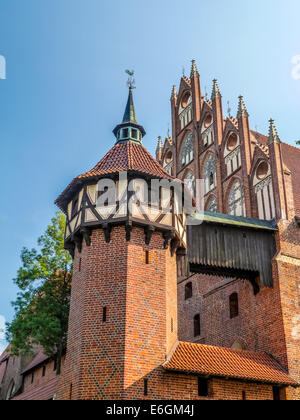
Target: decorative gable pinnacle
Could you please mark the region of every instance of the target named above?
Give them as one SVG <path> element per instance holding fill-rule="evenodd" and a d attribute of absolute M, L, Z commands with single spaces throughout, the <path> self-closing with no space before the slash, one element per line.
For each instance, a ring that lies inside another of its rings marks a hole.
<path fill-rule="evenodd" d="M 218 84 L 217 79 L 214 79 L 213 82 L 213 86 L 211 98 L 212 102 L 215 98 L 221 98 L 222 96 L 220 92 Z"/>
<path fill-rule="evenodd" d="M 178 93 L 177 95 L 177 90 L 176 85 L 173 85 L 172 90 L 171 99 L 177 99 Z"/>
<path fill-rule="evenodd" d="M 239 96 L 239 103 L 237 115 L 237 119 L 238 118 L 245 116 L 243 117 L 249 117 L 249 114 L 246 108 L 243 98 L 243 96 Z"/>
<path fill-rule="evenodd" d="M 156 148 L 156 150 L 157 152 L 163 150 L 163 145 L 162 140 L 160 135 L 158 138 L 157 150 Z"/>
<path fill-rule="evenodd" d="M 196 76 L 200 76 L 199 75 L 196 64 L 195 60 L 192 60 L 191 75 L 190 77 L 192 78 Z"/>
<path fill-rule="evenodd" d="M 277 130 L 275 126 L 273 118 L 268 121 L 270 122 L 269 133 L 269 140 L 268 144 L 276 143 L 280 144 L 281 142 L 280 138 L 279 138 Z"/>

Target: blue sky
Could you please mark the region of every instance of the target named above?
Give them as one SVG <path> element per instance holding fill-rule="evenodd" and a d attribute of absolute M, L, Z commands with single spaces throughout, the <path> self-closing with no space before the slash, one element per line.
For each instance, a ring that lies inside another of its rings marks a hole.
<path fill-rule="evenodd" d="M 12 281 L 18 268 L 21 248 L 35 246 L 37 237 L 42 233 L 55 211 L 54 200 L 74 176 L 91 168 L 115 142 L 111 130 L 121 120 L 127 97 L 125 68 L 135 69 L 137 86 L 135 100 L 138 119 L 148 132 L 143 144 L 153 153 L 158 135 L 166 136 L 170 115 L 169 99 L 172 85 L 179 82 L 183 66 L 189 75 L 191 59 L 196 59 L 203 89 L 211 90 L 211 79 L 218 78 L 225 104 L 230 99 L 232 113 L 236 112 L 238 95 L 243 94 L 250 114 L 252 127 L 266 133 L 270 116 L 275 119 L 282 140 L 293 144 L 300 137 L 299 116 L 300 80 L 292 77 L 292 58 L 300 54 L 300 0 L 254 0 L 250 2 L 234 0 L 208 2 L 203 0 L 127 0 L 104 1 L 100 0 L 0 0 L 0 55 L 5 57 L 7 65 L 7 80 L 0 80 L 0 138 L 1 144 L 0 167 L 2 182 L 0 217 L 2 240 L 0 244 L 1 263 L 0 268 L 0 314 L 10 321 L 13 314 L 10 302 L 17 296 Z"/>

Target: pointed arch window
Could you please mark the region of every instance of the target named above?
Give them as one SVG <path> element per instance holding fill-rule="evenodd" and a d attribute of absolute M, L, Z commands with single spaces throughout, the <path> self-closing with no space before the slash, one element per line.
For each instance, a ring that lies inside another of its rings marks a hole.
<path fill-rule="evenodd" d="M 193 160 L 194 156 L 194 145 L 193 136 L 191 132 L 188 132 L 185 137 L 183 141 L 183 143 L 180 156 L 180 162 L 181 168 L 185 166 Z"/>
<path fill-rule="evenodd" d="M 204 163 L 204 167 L 203 172 L 205 188 L 205 194 L 206 194 L 216 187 L 216 170 L 215 157 L 213 154 L 209 154 L 206 159 Z"/>
<path fill-rule="evenodd" d="M 213 198 L 210 198 L 208 202 L 206 207 L 206 211 L 214 213 L 217 213 L 218 211 L 218 205 L 217 198 L 215 197 L 211 197 Z"/>
<path fill-rule="evenodd" d="M 185 175 L 185 176 L 184 180 L 185 184 L 192 195 L 193 197 L 195 194 L 195 177 L 192 171 L 187 171 Z"/>
<path fill-rule="evenodd" d="M 233 184 L 230 190 L 228 198 L 228 214 L 236 216 L 245 216 L 245 207 L 244 194 L 242 186 L 240 180 L 236 180 Z"/>

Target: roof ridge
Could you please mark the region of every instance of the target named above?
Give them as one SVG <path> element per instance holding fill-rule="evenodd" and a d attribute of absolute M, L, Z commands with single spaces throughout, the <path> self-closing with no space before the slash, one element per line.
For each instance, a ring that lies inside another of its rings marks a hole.
<path fill-rule="evenodd" d="M 206 344 L 189 342 L 179 341 L 178 345 L 179 344 L 190 345 L 197 347 L 201 346 L 201 347 L 218 349 L 226 351 L 226 350 L 232 352 L 239 354 L 244 354 L 248 353 L 250 354 L 254 354 L 254 353 L 259 355 L 268 354 L 267 352 L 263 351 L 242 350 L 233 349 L 233 348 L 219 346 L 211 345 Z"/>

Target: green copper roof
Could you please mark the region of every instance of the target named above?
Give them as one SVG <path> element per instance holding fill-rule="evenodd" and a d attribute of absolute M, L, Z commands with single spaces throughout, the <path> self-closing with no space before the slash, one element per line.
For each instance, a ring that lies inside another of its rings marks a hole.
<path fill-rule="evenodd" d="M 132 123 L 137 124 L 136 116 L 133 98 L 133 88 L 131 87 L 130 86 L 129 91 L 128 101 L 127 103 L 123 119 L 123 123 L 128 123 L 128 122 Z"/>
<path fill-rule="evenodd" d="M 117 138 L 117 142 L 121 142 L 132 141 L 136 143 L 142 144 L 142 139 L 146 133 L 143 127 L 137 123 L 136 115 L 135 110 L 133 98 L 133 91 L 134 87 L 129 85 L 129 92 L 128 99 L 122 123 L 117 125 L 113 131 L 113 132 Z"/>
<path fill-rule="evenodd" d="M 207 212 L 203 212 L 199 213 L 193 215 L 191 219 L 202 220 L 207 223 L 211 223 L 224 224 L 239 227 L 243 227 L 257 229 L 270 230 L 277 231 L 276 223 L 273 221 L 269 221 L 251 218 L 236 216 L 225 214 Z"/>

